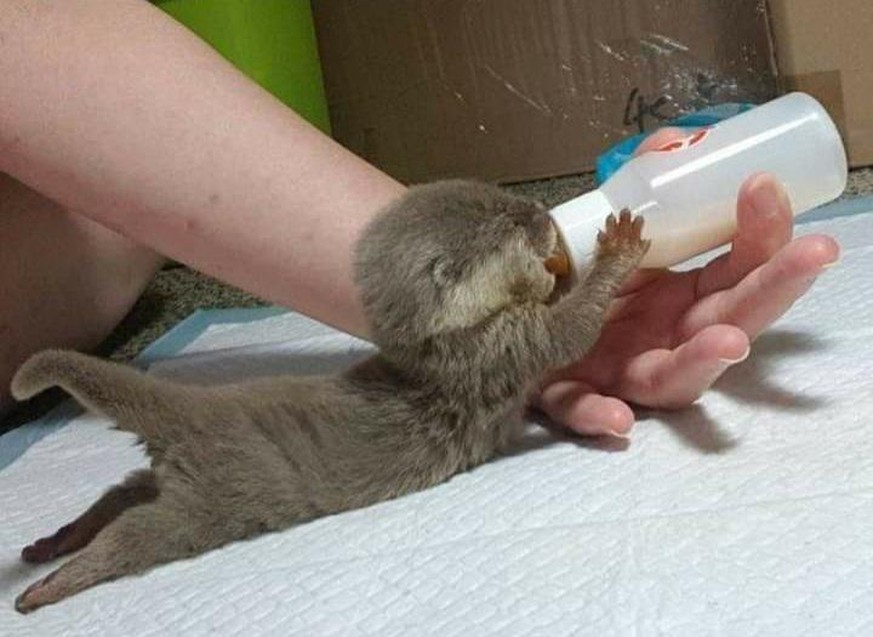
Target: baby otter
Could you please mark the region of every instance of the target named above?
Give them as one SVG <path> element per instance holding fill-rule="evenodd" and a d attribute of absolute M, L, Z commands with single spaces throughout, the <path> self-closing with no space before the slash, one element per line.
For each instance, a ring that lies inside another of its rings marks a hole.
<path fill-rule="evenodd" d="M 81 552 L 18 596 L 15 608 L 26 613 L 103 582 L 174 560 L 191 557 L 232 542 L 431 487 L 496 455 L 521 428 L 525 399 L 548 372 L 581 358 L 597 339 L 610 301 L 649 247 L 641 238 L 642 220 L 625 211 L 608 218 L 588 274 L 559 295 L 551 267 L 559 242 L 546 210 L 537 203 L 482 183 L 455 180 L 414 187 L 373 219 L 356 245 L 356 277 L 377 354 L 339 375 L 315 377 L 282 376 L 211 387 L 178 384 L 76 352 L 48 351 L 33 356 L 17 373 L 11 390 L 21 400 L 58 384 L 87 408 L 111 418 L 119 429 L 137 434 L 146 446 L 151 468 L 134 472 L 71 523 L 22 551 L 27 562 L 44 562 L 75 551 Z"/>

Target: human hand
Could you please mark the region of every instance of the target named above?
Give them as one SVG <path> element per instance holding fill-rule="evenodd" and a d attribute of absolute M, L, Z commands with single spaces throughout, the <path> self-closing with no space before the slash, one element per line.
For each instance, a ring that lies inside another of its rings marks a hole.
<path fill-rule="evenodd" d="M 628 435 L 635 418 L 630 404 L 675 410 L 694 403 L 729 367 L 747 358 L 752 341 L 809 289 L 821 272 L 839 259 L 839 247 L 835 240 L 825 235 L 812 235 L 792 240 L 793 217 L 785 191 L 771 174 L 757 174 L 746 180 L 739 193 L 737 208 L 737 230 L 730 251 L 691 271 L 638 270 L 615 299 L 597 343 L 581 361 L 554 374 L 532 402 L 554 421 L 582 434 Z M 645 152 L 683 134 L 680 130 L 666 128 L 647 138 L 637 152 Z"/>

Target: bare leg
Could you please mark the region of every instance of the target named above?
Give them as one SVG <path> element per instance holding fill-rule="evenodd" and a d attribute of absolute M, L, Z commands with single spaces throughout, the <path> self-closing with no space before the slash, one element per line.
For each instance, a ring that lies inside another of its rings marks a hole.
<path fill-rule="evenodd" d="M 32 563 L 43 563 L 76 551 L 84 547 L 103 529 L 127 509 L 153 500 L 158 497 L 158 489 L 153 472 L 149 470 L 142 470 L 132 474 L 122 483 L 111 488 L 81 515 L 72 522 L 59 529 L 54 535 L 40 539 L 22 550 L 22 560 Z"/>
<path fill-rule="evenodd" d="M 87 350 L 99 344 L 127 313 L 163 260 L 160 256 L 80 215 L 76 215 L 0 172 L 0 329 L 0 411 L 11 402 L 8 395 L 9 382 L 16 368 L 33 352 L 48 347 L 64 347 Z"/>
<path fill-rule="evenodd" d="M 261 296 L 361 335 L 365 324 L 352 279 L 352 246 L 362 228 L 378 209 L 401 194 L 404 187 L 336 144 L 239 72 L 203 42 L 151 4 L 142 0 L 4 0 L 0 5 L 0 168 L 52 199 L 145 246 Z"/>
<path fill-rule="evenodd" d="M 52 604 L 100 583 L 131 574 L 140 573 L 156 565 L 193 556 L 239 538 L 231 536 L 233 525 L 225 525 L 198 518 L 196 512 L 168 500 L 162 495 L 156 501 L 129 509 L 106 527 L 76 556 L 46 577 L 27 588 L 16 600 L 16 609 L 25 614 L 45 605 Z"/>

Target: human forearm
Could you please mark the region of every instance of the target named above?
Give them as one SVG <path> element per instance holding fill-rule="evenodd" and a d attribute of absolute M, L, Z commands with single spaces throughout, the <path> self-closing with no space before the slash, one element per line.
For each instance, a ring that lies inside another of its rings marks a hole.
<path fill-rule="evenodd" d="M 0 8 L 0 168 L 70 208 L 134 240 L 218 278 L 352 332 L 363 335 L 364 323 L 351 275 L 352 245 L 373 213 L 402 192 L 403 187 L 330 140 L 244 76 L 184 28 L 142 0 L 67 0 L 63 3 L 28 0 L 7 0 Z"/>

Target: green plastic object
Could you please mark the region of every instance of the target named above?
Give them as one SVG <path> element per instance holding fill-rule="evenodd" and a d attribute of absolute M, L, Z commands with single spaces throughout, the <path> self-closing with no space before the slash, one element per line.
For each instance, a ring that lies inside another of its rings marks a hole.
<path fill-rule="evenodd" d="M 156 5 L 202 38 L 239 69 L 303 117 L 326 133 L 330 134 L 330 124 L 312 14 L 309 0 L 156 0 Z"/>

